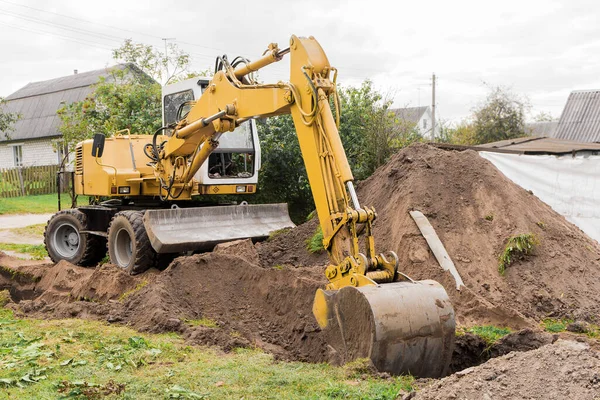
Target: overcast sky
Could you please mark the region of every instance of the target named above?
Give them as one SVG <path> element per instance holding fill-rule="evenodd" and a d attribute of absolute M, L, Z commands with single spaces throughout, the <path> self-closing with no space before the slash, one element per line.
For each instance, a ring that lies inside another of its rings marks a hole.
<path fill-rule="evenodd" d="M 580 89 L 600 89 L 600 2 L 579 0 L 541 1 L 524 0 L 495 2 L 477 1 L 288 1 L 284 0 L 174 1 L 35 1 L 0 0 L 0 95 L 5 97 L 28 83 L 72 74 L 74 69 L 84 72 L 113 64 L 111 49 L 118 48 L 125 38 L 164 48 L 163 38 L 168 38 L 192 56 L 194 70 L 213 68 L 215 56 L 226 53 L 231 57 L 241 54 L 252 59 L 260 56 L 270 41 L 286 47 L 291 34 L 313 36 L 319 40 L 333 66 L 339 68 L 341 85 L 357 85 L 365 79 L 371 79 L 379 91 L 392 93 L 396 106 L 431 105 L 431 74 L 436 73 L 438 118 L 456 121 L 468 116 L 472 108 L 484 99 L 490 85 L 504 85 L 530 99 L 533 115 L 545 111 L 558 118 L 570 91 Z M 260 74 L 265 81 L 286 79 L 288 65 L 283 62 Z"/>

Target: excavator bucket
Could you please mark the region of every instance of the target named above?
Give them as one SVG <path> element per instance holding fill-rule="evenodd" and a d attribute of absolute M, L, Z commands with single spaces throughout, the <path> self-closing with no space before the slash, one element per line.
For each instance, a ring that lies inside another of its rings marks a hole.
<path fill-rule="evenodd" d="M 271 232 L 285 228 L 295 227 L 288 214 L 287 204 L 266 204 L 264 205 L 241 205 L 147 210 L 144 216 L 144 224 L 153 248 L 158 253 L 172 253 L 188 251 L 199 251 L 210 250 L 219 243 L 235 240 L 248 238 L 259 240 L 268 237 Z"/>
<path fill-rule="evenodd" d="M 455 329 L 454 310 L 444 289 L 437 281 L 426 280 L 357 287 L 348 286 L 336 291 L 317 290 L 313 311 L 327 338 L 327 342 L 336 350 L 340 362 L 344 363 L 360 358 L 369 358 L 379 371 L 394 374 L 410 374 L 420 377 L 439 377 L 446 374 L 451 360 L 454 343 Z"/>

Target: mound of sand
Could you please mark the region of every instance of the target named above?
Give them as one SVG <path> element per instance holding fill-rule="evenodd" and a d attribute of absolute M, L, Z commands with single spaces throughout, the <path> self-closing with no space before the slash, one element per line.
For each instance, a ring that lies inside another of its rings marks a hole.
<path fill-rule="evenodd" d="M 374 206 L 379 214 L 374 229 L 378 251 L 394 250 L 400 258 L 400 270 L 415 279 L 435 279 L 444 285 L 452 300 L 460 324 L 490 323 L 520 328 L 532 324 L 531 319 L 566 317 L 591 320 L 600 317 L 600 249 L 598 244 L 536 197 L 509 180 L 490 163 L 473 151 L 458 152 L 441 150 L 427 145 L 414 145 L 399 152 L 385 165 L 358 186 L 358 192 L 362 204 Z M 306 251 L 304 241 L 314 233 L 316 221 L 310 222 L 259 246 L 260 259 L 267 265 L 298 263 L 302 265 L 327 264 L 325 253 L 317 258 Z M 409 213 L 410 210 L 419 210 L 428 217 L 454 262 L 467 288 L 457 293 L 452 277 L 442 271 Z M 535 254 L 512 264 L 503 276 L 498 273 L 498 258 L 511 235 L 533 233 L 540 243 Z"/>
<path fill-rule="evenodd" d="M 420 400 L 457 399 L 469 400 L 494 399 L 514 400 L 529 399 L 563 399 L 596 400 L 600 391 L 600 354 L 590 349 L 587 344 L 571 341 L 559 340 L 555 343 L 532 351 L 519 353 L 513 352 L 490 361 L 478 367 L 472 367 L 435 382 L 417 393 L 413 398 Z"/>

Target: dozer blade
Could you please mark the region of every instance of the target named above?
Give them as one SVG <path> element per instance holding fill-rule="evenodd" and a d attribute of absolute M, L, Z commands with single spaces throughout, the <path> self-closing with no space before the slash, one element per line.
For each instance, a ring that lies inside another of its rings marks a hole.
<path fill-rule="evenodd" d="M 328 343 L 335 349 L 341 362 L 348 362 L 360 358 L 370 358 L 376 368 L 381 372 L 388 372 L 392 374 L 410 374 L 420 377 L 439 377 L 445 375 L 449 366 L 453 352 L 455 329 L 454 311 L 444 288 L 437 282 L 430 280 L 391 283 L 374 286 L 353 287 L 349 286 L 336 291 L 319 290 L 316 294 L 313 310 L 327 338 Z"/>
<path fill-rule="evenodd" d="M 144 216 L 144 223 L 148 236 L 155 251 L 159 253 L 172 253 L 188 251 L 200 251 L 211 250 L 216 244 L 229 241 L 248 238 L 255 239 L 262 239 L 268 237 L 271 232 L 281 229 L 295 227 L 288 214 L 287 204 L 268 204 L 264 205 L 249 205 L 205 207 L 147 210 Z"/>

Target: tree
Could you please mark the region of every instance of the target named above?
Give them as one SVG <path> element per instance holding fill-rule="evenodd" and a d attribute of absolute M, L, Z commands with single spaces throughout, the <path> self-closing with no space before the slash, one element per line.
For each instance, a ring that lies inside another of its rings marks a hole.
<path fill-rule="evenodd" d="M 534 122 L 552 122 L 558 120 L 549 112 L 541 111 L 533 117 Z"/>
<path fill-rule="evenodd" d="M 473 115 L 475 134 L 475 144 L 480 144 L 520 137 L 525 136 L 525 116 L 530 107 L 527 99 L 519 97 L 508 89 L 503 87 L 493 87 L 487 97 L 484 103 L 473 110 Z"/>
<path fill-rule="evenodd" d="M 20 114 L 6 111 L 3 111 L 3 109 L 6 105 L 6 100 L 0 96 L 0 132 L 4 137 L 5 139 L 10 140 L 10 132 L 14 129 L 14 125 L 20 118 Z"/>
<path fill-rule="evenodd" d="M 173 83 L 178 80 L 190 78 L 199 75 L 189 71 L 190 56 L 173 43 L 168 43 L 165 53 L 158 50 L 151 46 L 140 43 L 134 43 L 131 39 L 127 39 L 120 48 L 113 50 L 113 60 L 134 64 L 144 72 L 162 85 Z"/>
<path fill-rule="evenodd" d="M 285 115 L 264 120 L 258 120 L 257 126 L 259 131 L 261 150 L 262 155 L 257 194 L 255 200 L 261 203 L 287 202 L 292 219 L 298 223 L 304 222 L 304 219 L 314 207 L 309 183 L 291 115 Z"/>
<path fill-rule="evenodd" d="M 161 88 L 159 84 L 147 76 L 143 76 L 134 66 L 128 66 L 124 69 L 112 69 L 108 78 L 102 77 L 95 86 L 93 92 L 83 101 L 67 104 L 57 111 L 62 123 L 59 129 L 69 149 L 74 149 L 75 144 L 92 136 L 96 133 L 101 133 L 110 136 L 117 131 L 127 129 L 136 134 L 151 134 L 161 126 Z"/>
<path fill-rule="evenodd" d="M 411 143 L 422 139 L 412 125 L 403 120 L 397 118 L 396 114 L 389 109 L 392 103 L 391 94 L 382 94 L 374 89 L 370 80 L 366 80 L 358 87 L 346 87 L 339 90 L 341 104 L 340 133 L 353 173 L 357 179 L 364 179 L 369 176 L 391 156 L 395 151 Z"/>
<path fill-rule="evenodd" d="M 470 120 L 464 120 L 456 124 L 451 125 L 445 124 L 441 126 L 439 142 L 460 145 L 474 145 L 478 143 L 476 136 L 475 125 Z"/>
<path fill-rule="evenodd" d="M 109 136 L 120 130 L 128 129 L 135 134 L 151 134 L 161 126 L 161 86 L 158 82 L 172 83 L 178 80 L 200 75 L 189 71 L 189 56 L 177 48 L 176 44 L 169 44 L 169 54 L 167 55 L 150 46 L 126 40 L 121 47 L 113 51 L 113 60 L 127 62 L 125 68 L 115 68 L 109 71 L 109 76 L 101 78 L 90 95 L 82 101 L 64 105 L 57 111 L 62 123 L 59 129 L 63 136 L 63 140 L 69 149 L 74 149 L 76 143 L 91 137 L 96 133 L 102 133 Z"/>

